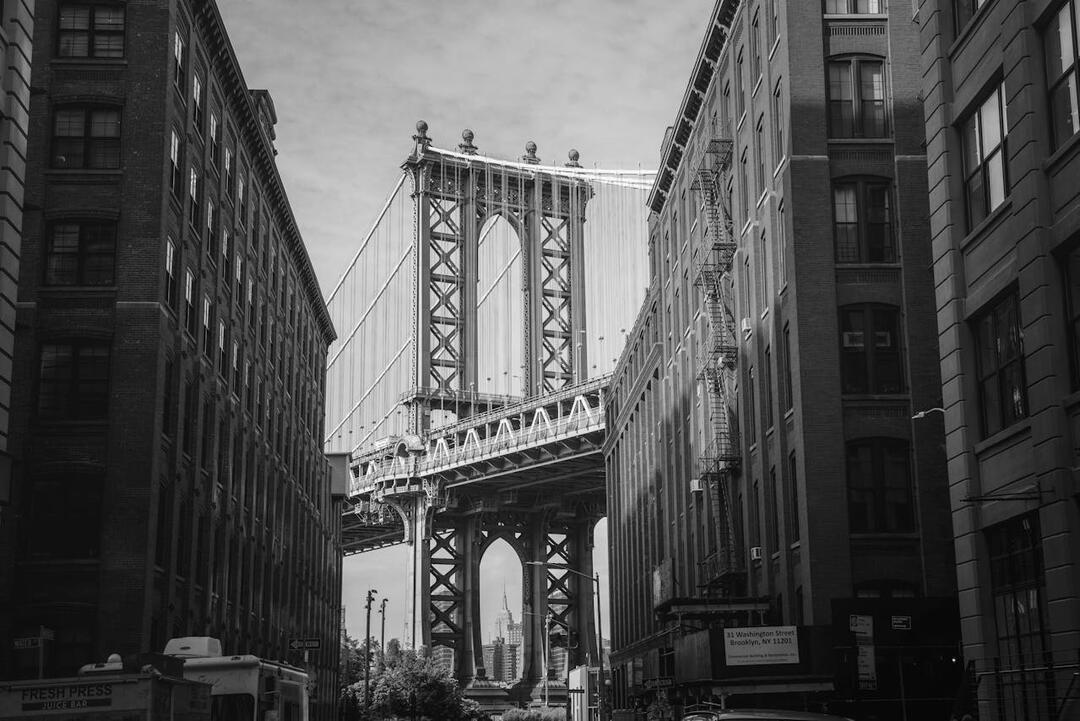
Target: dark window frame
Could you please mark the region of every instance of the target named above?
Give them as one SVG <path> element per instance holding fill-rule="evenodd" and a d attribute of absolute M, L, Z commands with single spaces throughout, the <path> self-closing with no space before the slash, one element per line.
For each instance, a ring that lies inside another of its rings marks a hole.
<path fill-rule="evenodd" d="M 1025 358 L 1023 346 L 1023 335 L 1018 293 L 1015 287 L 982 310 L 972 321 L 975 340 L 977 376 L 983 435 L 987 437 L 1028 417 Z M 988 344 L 987 332 L 992 332 L 992 344 Z M 1011 406 L 1003 401 L 1007 396 L 1012 398 Z"/>
<path fill-rule="evenodd" d="M 77 286 L 115 286 L 117 225 L 115 221 L 89 220 L 58 220 L 48 223 L 45 243 L 44 284 L 52 287 Z M 76 227 L 76 236 L 73 250 L 58 251 L 58 230 L 64 227 Z M 60 271 L 56 266 L 60 259 L 70 257 L 75 265 L 70 271 L 72 280 L 65 282 L 57 278 Z M 95 272 L 93 259 L 108 259 L 107 265 L 101 265 Z M 104 235 L 95 238 L 95 231 L 103 231 Z M 94 250 L 95 242 L 105 245 Z M 96 279 L 92 278 L 95 273 L 102 274 Z"/>
<path fill-rule="evenodd" d="M 985 7 L 992 1 L 990 0 L 954 0 L 953 5 L 956 36 L 959 36 L 971 21 Z"/>
<path fill-rule="evenodd" d="M 1051 133 L 1052 149 L 1055 150 L 1080 131 L 1080 90 L 1078 72 L 1080 65 L 1080 54 L 1077 42 L 1077 32 L 1080 27 L 1080 18 L 1076 14 L 1080 9 L 1075 0 L 1065 0 L 1040 29 L 1044 54 Z M 1060 116 L 1061 100 L 1068 102 L 1068 117 Z M 1062 27 L 1067 31 L 1067 37 L 1062 37 L 1061 32 Z M 1060 23 L 1064 18 L 1065 26 Z"/>
<path fill-rule="evenodd" d="M 837 264 L 867 264 L 871 263 L 894 264 L 900 262 L 895 230 L 894 213 L 893 183 L 890 179 L 871 176 L 839 178 L 832 183 L 832 206 L 835 260 Z M 853 189 L 855 221 L 841 220 L 838 192 Z M 875 196 L 878 192 L 885 201 L 883 207 L 875 204 Z M 884 221 L 875 219 L 883 212 Z M 854 243 L 850 242 L 850 235 L 854 235 Z"/>
<path fill-rule="evenodd" d="M 907 387 L 903 353 L 901 309 L 897 306 L 878 303 L 864 303 L 840 306 L 840 322 L 841 388 L 843 394 L 868 395 L 893 395 L 906 393 Z M 882 333 L 890 333 L 895 337 L 890 346 L 878 345 Z M 877 321 L 884 314 L 890 314 L 892 318 L 888 328 L 882 328 Z M 861 325 L 858 329 L 848 319 L 862 316 Z M 895 363 L 895 372 L 891 371 L 886 363 L 891 360 Z M 868 336 L 872 339 L 873 343 L 867 343 Z M 864 382 L 860 382 L 860 372 Z"/>
<path fill-rule="evenodd" d="M 56 57 L 75 59 L 121 59 L 125 56 L 126 36 L 126 9 L 123 3 L 78 3 L 66 2 L 60 3 L 57 10 L 56 41 L 55 49 Z M 65 28 L 65 11 L 75 9 L 87 9 L 86 28 L 69 27 Z M 99 27 L 98 16 L 101 10 L 119 11 L 119 28 L 108 26 Z M 85 35 L 86 48 L 84 53 L 73 52 L 78 43 L 66 43 L 65 39 L 77 41 L 80 35 Z M 105 41 L 119 37 L 119 51 L 115 52 L 115 46 Z"/>
<path fill-rule="evenodd" d="M 117 105 L 98 103 L 65 103 L 53 107 L 51 127 L 51 167 L 58 169 L 91 170 L 119 170 L 122 165 L 122 108 Z M 81 134 L 60 133 L 59 129 L 62 115 L 76 113 L 82 115 L 81 124 L 65 124 L 73 131 L 81 125 Z M 95 134 L 95 128 L 107 128 L 115 125 L 116 134 L 105 135 Z M 98 116 L 106 113 L 115 115 L 115 119 L 101 120 Z"/>
<path fill-rule="evenodd" d="M 1011 191 L 1008 158 L 1008 124 L 1007 105 L 1003 81 L 996 81 L 979 99 L 972 110 L 957 125 L 961 139 L 963 164 L 962 177 L 968 231 L 972 230 L 1007 201 Z M 983 120 L 984 114 L 992 99 L 996 99 L 997 127 L 998 143 L 988 150 L 984 142 L 986 135 Z M 995 203 L 993 181 L 996 176 L 994 170 L 1000 166 L 1001 196 Z"/>
<path fill-rule="evenodd" d="M 883 0 L 825 0 L 824 9 L 824 14 L 829 15 L 833 14 L 856 15 L 873 15 L 886 13 L 883 7 Z M 876 9 L 869 9 L 872 7 L 876 7 Z"/>
<path fill-rule="evenodd" d="M 845 464 L 847 484 L 849 532 L 854 533 L 913 533 L 917 528 L 912 472 L 911 443 L 905 439 L 885 437 L 868 437 L 848 441 L 845 445 Z M 869 468 L 857 466 L 853 457 L 865 448 L 869 453 Z M 890 462 L 903 461 L 903 479 L 889 473 Z"/>
<path fill-rule="evenodd" d="M 41 343 L 39 351 L 37 397 L 36 407 L 38 418 L 46 420 L 75 420 L 79 421 L 104 419 L 108 416 L 111 373 L 111 342 L 103 339 L 73 339 Z M 87 359 L 97 359 L 95 363 Z"/>
<path fill-rule="evenodd" d="M 889 116 L 887 79 L 885 58 L 873 55 L 842 55 L 828 58 L 826 64 L 826 86 L 828 117 L 828 138 L 891 138 L 891 125 Z M 881 96 L 868 99 L 864 97 L 863 68 L 873 65 L 879 66 L 881 75 Z M 833 69 L 847 67 L 847 90 L 851 97 L 834 98 L 834 89 Z M 870 120 L 871 114 L 867 112 L 867 106 L 880 106 L 880 127 L 876 120 Z M 850 112 L 850 118 L 845 118 L 844 107 Z"/>

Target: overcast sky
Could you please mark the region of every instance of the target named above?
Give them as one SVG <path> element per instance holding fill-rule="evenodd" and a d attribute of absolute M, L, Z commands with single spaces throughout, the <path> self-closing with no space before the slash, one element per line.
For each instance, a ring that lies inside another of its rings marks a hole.
<path fill-rule="evenodd" d="M 529 139 L 538 143 L 541 160 L 562 165 L 570 148 L 579 149 L 584 166 L 656 168 L 665 128 L 674 121 L 714 0 L 430 0 L 217 0 L 249 87 L 268 89 L 276 105 L 278 163 L 293 209 L 324 292 L 334 286 L 400 174 L 399 166 L 410 151 L 416 120 L 425 119 L 437 147 L 456 148 L 463 128 L 473 128 L 480 153 L 519 157 Z M 386 638 L 400 636 L 404 618 L 404 548 L 398 547 L 345 559 L 343 601 L 350 635 L 364 637 L 364 591 L 375 587 L 388 598 Z M 501 601 L 503 579 L 515 618 L 520 616 L 520 568 L 505 547 L 492 549 L 482 568 L 484 636 L 487 640 Z M 378 634 L 378 615 L 372 615 L 373 633 Z M 605 637 L 610 614 L 604 606 Z"/>

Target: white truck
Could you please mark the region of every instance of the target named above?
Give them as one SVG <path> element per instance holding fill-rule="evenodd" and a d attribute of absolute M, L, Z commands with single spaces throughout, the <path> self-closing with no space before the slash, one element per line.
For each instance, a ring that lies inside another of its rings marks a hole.
<path fill-rule="evenodd" d="M 183 659 L 183 675 L 185 679 L 211 685 L 211 721 L 308 721 L 308 675 L 304 670 L 284 663 L 269 661 L 247 654 L 222 656 L 220 640 L 207 637 L 188 637 L 169 640 L 165 648 L 165 655 Z"/>
<path fill-rule="evenodd" d="M 21 721 L 209 721 L 211 712 L 210 689 L 208 685 L 162 674 L 152 669 L 136 673 L 125 673 L 120 660 L 84 667 L 76 677 L 0 683 L 0 720 Z"/>

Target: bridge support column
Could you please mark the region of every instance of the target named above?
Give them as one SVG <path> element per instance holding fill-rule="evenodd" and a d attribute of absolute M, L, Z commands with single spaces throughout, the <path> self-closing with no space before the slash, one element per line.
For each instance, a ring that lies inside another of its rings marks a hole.
<path fill-rule="evenodd" d="M 429 503 L 424 495 L 420 494 L 403 503 L 406 540 L 409 545 L 409 555 L 406 567 L 406 575 L 409 592 L 406 599 L 406 629 L 405 636 L 402 640 L 407 648 L 418 649 L 422 646 L 431 646 L 430 624 L 426 623 L 427 611 L 430 604 L 430 587 L 429 580 L 431 576 L 429 539 L 430 532 L 428 523 Z"/>

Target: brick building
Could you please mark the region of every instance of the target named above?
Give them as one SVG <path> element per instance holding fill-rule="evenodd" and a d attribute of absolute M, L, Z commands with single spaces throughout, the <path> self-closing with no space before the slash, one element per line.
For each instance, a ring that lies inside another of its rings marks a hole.
<path fill-rule="evenodd" d="M 713 10 L 673 126 L 663 141 L 658 177 L 650 198 L 651 287 L 613 378 L 608 408 L 609 522 L 611 526 L 613 707 L 625 718 L 649 704 L 684 704 L 731 695 L 733 705 L 811 706 L 828 700 L 831 710 L 888 718 L 945 715 L 951 698 L 959 684 L 954 572 L 940 416 L 911 417 L 940 404 L 918 62 L 919 32 L 907 3 L 848 0 L 801 2 L 719 0 Z"/>
<path fill-rule="evenodd" d="M 944 416 L 964 651 L 979 681 L 977 694 L 979 719 L 1073 719 L 1080 711 L 1072 683 L 1080 646 L 1080 520 L 1076 469 L 1080 466 L 1080 283 L 1080 182 L 1076 33 L 1080 7 L 1074 0 L 950 2 L 937 0 L 920 2 L 930 206 L 943 393 Z"/>
<path fill-rule="evenodd" d="M 169 637 L 207 634 L 221 639 L 226 653 L 250 653 L 300 664 L 302 656 L 287 649 L 290 638 L 322 638 L 322 648 L 310 661 L 317 674 L 315 718 L 330 719 L 335 705 L 340 601 L 340 498 L 331 495 L 329 465 L 321 450 L 326 348 L 335 335 L 275 164 L 273 103 L 267 91 L 248 89 L 214 1 L 37 2 L 23 250 L 18 299 L 12 443 L 15 465 L 12 520 L 0 526 L 0 587 L 6 611 L 0 615 L 0 678 L 36 674 L 36 653 L 11 650 L 11 639 L 53 629 L 56 639 L 46 643 L 45 673 L 64 674 L 110 653 L 160 652 Z"/>
<path fill-rule="evenodd" d="M 12 457 L 9 448 L 9 428 L 12 362 L 14 349 L 16 288 L 19 271 L 29 107 L 34 0 L 0 4 L 0 82 L 3 92 L 3 111 L 0 115 L 0 236 L 0 524 L 3 520 L 4 507 L 10 502 L 12 473 Z"/>

